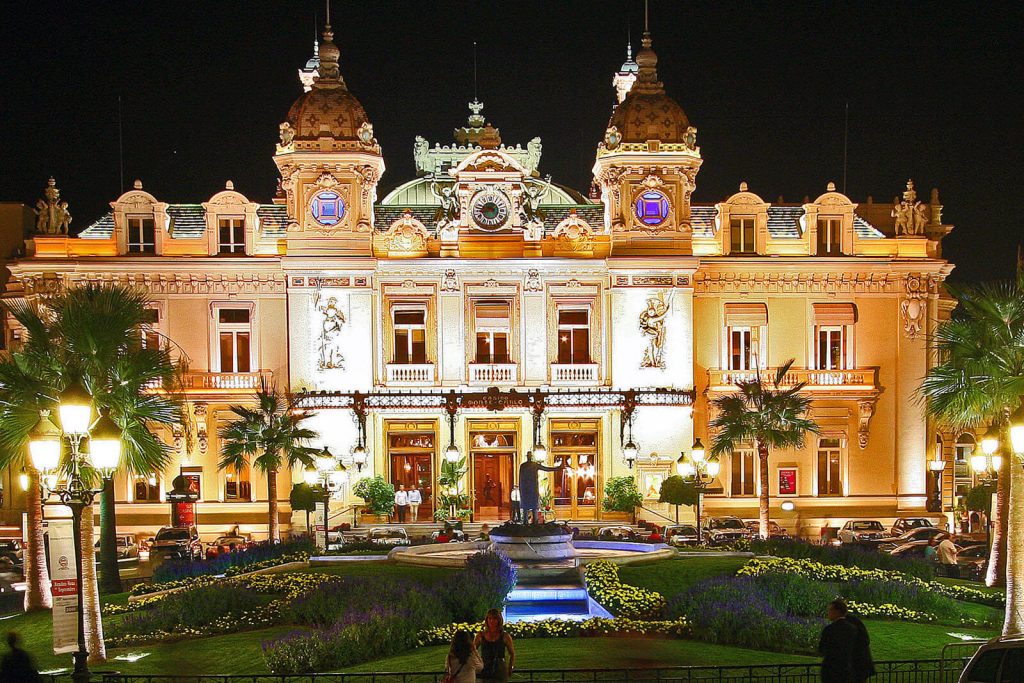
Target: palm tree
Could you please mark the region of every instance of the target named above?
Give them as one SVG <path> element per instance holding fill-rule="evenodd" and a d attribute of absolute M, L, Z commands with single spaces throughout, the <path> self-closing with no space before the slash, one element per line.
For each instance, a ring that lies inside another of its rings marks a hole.
<path fill-rule="evenodd" d="M 990 422 L 1000 430 L 1004 466 L 998 480 L 993 516 L 992 546 L 986 583 L 992 585 L 1007 584 L 1007 605 L 1004 632 L 1020 632 L 1024 624 L 1024 581 L 1024 509 L 1024 480 L 1020 467 L 1012 466 L 1013 458 L 1006 447 L 1009 442 L 1007 431 L 1008 418 L 1024 397 L 1024 274 L 1022 270 L 1015 281 L 963 286 L 947 285 L 947 290 L 959 301 L 951 319 L 938 324 L 932 341 L 940 361 L 927 374 L 920 388 L 930 414 L 942 423 L 956 429 L 979 428 Z"/>
<path fill-rule="evenodd" d="M 170 458 L 169 450 L 150 430 L 150 424 L 176 424 L 180 416 L 176 400 L 166 393 L 152 393 L 152 388 L 167 384 L 177 368 L 168 350 L 143 345 L 148 300 L 142 292 L 125 288 L 87 285 L 58 293 L 43 300 L 15 303 L 8 307 L 13 317 L 28 331 L 25 343 L 0 363 L 0 466 L 13 467 L 25 462 L 27 437 L 41 409 L 55 409 L 59 392 L 73 380 L 81 380 L 92 395 L 96 408 L 109 408 L 111 417 L 122 430 L 124 468 L 130 473 L 162 470 Z M 42 544 L 42 518 L 36 486 L 29 494 L 28 585 L 25 608 L 38 609 L 48 603 L 48 581 Z M 105 585 L 114 591 L 120 590 L 115 548 L 116 525 L 112 484 L 106 482 L 101 505 L 101 567 Z M 86 627 L 91 661 L 103 661 L 98 600 L 86 599 Z M 96 577 L 92 561 L 85 563 L 83 582 L 87 596 L 96 593 Z M 91 538 L 94 518 L 89 507 L 83 515 L 83 539 Z M 83 549 L 90 559 L 93 547 L 90 541 Z M 39 476 L 27 463 L 31 478 Z"/>
<path fill-rule="evenodd" d="M 255 393 L 255 407 L 231 406 L 230 410 L 238 417 L 220 429 L 219 435 L 222 442 L 222 455 L 219 465 L 220 469 L 231 467 L 240 472 L 252 465 L 267 476 L 268 488 L 268 520 L 269 540 L 279 540 L 277 474 L 282 467 L 291 468 L 298 464 L 305 466 L 313 464 L 316 449 L 306 445 L 308 441 L 319 437 L 316 431 L 300 426 L 312 414 L 293 407 L 288 397 L 262 379 Z"/>
<path fill-rule="evenodd" d="M 799 392 L 805 387 L 803 383 L 783 388 L 785 378 L 794 361 L 791 359 L 778 369 L 773 379 L 771 388 L 761 381 L 760 372 L 754 380 L 737 382 L 737 393 L 716 398 L 712 403 L 717 414 L 709 425 L 715 432 L 709 454 L 714 456 L 732 452 L 743 442 L 754 442 L 758 453 L 760 489 L 759 496 L 759 536 L 768 538 L 769 514 L 769 486 L 768 457 L 771 449 L 800 447 L 803 443 L 806 432 L 819 433 L 817 424 L 805 416 L 812 400 Z"/>

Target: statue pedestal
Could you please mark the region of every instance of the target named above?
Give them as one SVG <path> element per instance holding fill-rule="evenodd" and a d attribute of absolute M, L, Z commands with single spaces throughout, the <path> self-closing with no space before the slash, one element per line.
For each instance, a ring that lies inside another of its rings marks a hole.
<path fill-rule="evenodd" d="M 571 534 L 523 535 L 508 535 L 500 533 L 491 532 L 492 549 L 504 555 L 515 563 L 548 562 L 572 559 L 576 556 Z"/>

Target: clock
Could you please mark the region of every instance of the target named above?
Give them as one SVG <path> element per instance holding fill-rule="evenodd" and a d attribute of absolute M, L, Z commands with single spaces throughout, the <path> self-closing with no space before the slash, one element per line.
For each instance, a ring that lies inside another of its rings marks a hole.
<path fill-rule="evenodd" d="M 478 227 L 489 230 L 495 230 L 501 228 L 508 221 L 511 211 L 510 201 L 505 194 L 496 190 L 483 190 L 474 197 L 471 206 L 472 215 L 475 223 Z"/>

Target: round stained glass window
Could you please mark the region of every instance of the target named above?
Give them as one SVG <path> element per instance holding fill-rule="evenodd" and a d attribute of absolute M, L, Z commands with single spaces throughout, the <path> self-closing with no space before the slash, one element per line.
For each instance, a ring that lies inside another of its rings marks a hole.
<path fill-rule="evenodd" d="M 661 224 L 668 218 L 670 209 L 669 203 L 667 198 L 662 192 L 655 190 L 649 190 L 640 194 L 635 203 L 635 214 L 638 220 L 645 225 L 650 226 L 656 226 Z"/>
<path fill-rule="evenodd" d="M 331 190 L 325 190 L 316 194 L 311 201 L 311 213 L 314 219 L 320 224 L 326 226 L 332 226 L 338 224 L 344 216 L 346 208 L 344 201 L 338 192 Z"/>

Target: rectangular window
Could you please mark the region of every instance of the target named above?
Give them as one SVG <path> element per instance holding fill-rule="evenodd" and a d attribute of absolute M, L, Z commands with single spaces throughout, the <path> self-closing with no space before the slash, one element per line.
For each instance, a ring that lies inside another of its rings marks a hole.
<path fill-rule="evenodd" d="M 730 222 L 730 236 L 731 240 L 730 251 L 731 254 L 756 254 L 754 232 L 755 221 L 754 218 L 733 218 Z"/>
<path fill-rule="evenodd" d="M 755 488 L 754 450 L 750 449 L 736 449 L 731 456 L 731 496 L 754 496 Z"/>
<path fill-rule="evenodd" d="M 559 309 L 558 314 L 558 364 L 586 364 L 591 362 L 590 355 L 590 348 L 589 309 Z"/>
<path fill-rule="evenodd" d="M 160 502 L 160 484 L 159 477 L 154 472 L 146 476 L 140 475 L 136 475 L 133 494 L 134 502 Z"/>
<path fill-rule="evenodd" d="M 217 312 L 218 336 L 220 367 L 219 372 L 232 372 L 244 373 L 251 372 L 251 315 L 249 309 L 219 308 Z"/>
<path fill-rule="evenodd" d="M 239 218 L 223 218 L 219 220 L 219 229 L 218 254 L 244 254 L 245 248 L 244 219 Z"/>
<path fill-rule="evenodd" d="M 127 219 L 128 231 L 127 247 L 129 253 L 155 254 L 155 224 L 153 218 L 130 218 Z"/>
<path fill-rule="evenodd" d="M 819 442 L 817 454 L 818 496 L 842 496 L 841 455 L 840 439 L 821 438 Z"/>
<path fill-rule="evenodd" d="M 837 370 L 846 369 L 846 326 L 817 326 L 817 369 L 824 370 Z"/>
<path fill-rule="evenodd" d="M 841 248 L 842 219 L 838 218 L 819 218 L 817 222 L 817 255 L 824 256 L 835 256 L 842 255 Z"/>
<path fill-rule="evenodd" d="M 507 364 L 511 362 L 509 351 L 510 323 L 510 305 L 506 302 L 480 302 L 475 307 L 476 352 L 475 357 L 475 363 L 494 364 Z"/>
<path fill-rule="evenodd" d="M 752 370 L 758 368 L 758 361 L 760 345 L 760 327 L 730 327 L 728 331 L 729 339 L 729 370 Z"/>
<path fill-rule="evenodd" d="M 426 364 L 426 310 L 422 308 L 395 308 L 393 312 L 394 348 L 394 364 Z"/>
<path fill-rule="evenodd" d="M 249 476 L 249 469 L 245 468 L 238 470 L 233 466 L 229 465 L 225 470 L 225 486 L 224 497 L 226 501 L 251 501 L 251 486 Z"/>
<path fill-rule="evenodd" d="M 161 329 L 160 310 L 157 308 L 147 308 L 144 312 L 144 324 L 141 330 L 141 341 L 143 348 L 158 349 L 161 345 Z"/>

